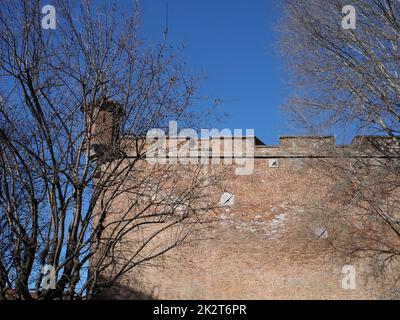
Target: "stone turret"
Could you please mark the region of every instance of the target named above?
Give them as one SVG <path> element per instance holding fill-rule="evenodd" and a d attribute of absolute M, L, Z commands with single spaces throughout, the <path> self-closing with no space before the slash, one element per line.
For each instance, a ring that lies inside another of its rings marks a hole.
<path fill-rule="evenodd" d="M 121 124 L 123 112 L 122 108 L 116 103 L 110 100 L 102 100 L 97 102 L 93 111 L 94 122 L 91 128 L 91 139 L 90 146 L 91 144 L 90 158 L 95 159 L 114 158 L 119 152 L 118 144 L 119 142 L 121 130 Z"/>

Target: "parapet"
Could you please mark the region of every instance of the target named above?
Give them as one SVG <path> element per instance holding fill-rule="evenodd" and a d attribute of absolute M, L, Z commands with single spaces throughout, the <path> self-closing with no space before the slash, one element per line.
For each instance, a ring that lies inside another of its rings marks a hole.
<path fill-rule="evenodd" d="M 280 136 L 278 145 L 266 145 L 261 140 L 254 136 L 245 138 L 219 137 L 208 139 L 201 138 L 197 139 L 164 137 L 163 141 L 157 140 L 147 140 L 143 137 L 139 138 L 129 137 L 124 137 L 124 150 L 128 150 L 127 153 L 134 157 L 139 144 L 142 145 L 140 154 L 145 154 L 149 147 L 157 143 L 161 143 L 164 147 L 167 154 L 169 150 L 198 150 L 198 155 L 203 154 L 208 152 L 209 156 L 215 155 L 215 151 L 219 151 L 221 156 L 253 156 L 259 158 L 279 157 L 283 158 L 288 157 L 329 157 L 361 155 L 371 155 L 371 151 L 375 147 L 371 143 L 388 145 L 394 141 L 388 137 L 365 136 L 356 136 L 350 144 L 344 145 L 336 145 L 336 140 L 334 136 Z M 254 149 L 254 153 L 249 148 Z M 242 149 L 242 152 L 236 152 Z"/>
<path fill-rule="evenodd" d="M 306 152 L 327 151 L 335 148 L 335 138 L 332 136 L 324 136 L 320 137 L 316 136 L 282 136 L 279 140 L 279 146 L 281 150 L 295 153 L 297 152 L 301 153 Z"/>
<path fill-rule="evenodd" d="M 262 157 L 275 156 L 285 157 L 302 156 L 327 156 L 333 152 L 336 148 L 335 139 L 333 136 L 281 136 L 279 139 L 279 145 L 273 146 L 269 146 L 265 145 L 256 147 L 256 156 Z"/>

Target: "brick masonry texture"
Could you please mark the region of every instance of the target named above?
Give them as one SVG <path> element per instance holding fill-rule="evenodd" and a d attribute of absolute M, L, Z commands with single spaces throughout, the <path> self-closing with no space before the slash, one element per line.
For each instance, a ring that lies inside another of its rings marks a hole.
<path fill-rule="evenodd" d="M 324 203 L 329 187 L 329 178 L 324 175 L 323 162 L 333 149 L 337 152 L 351 151 L 351 146 L 336 146 L 333 137 L 282 137 L 279 146 L 255 145 L 255 155 L 254 172 L 249 175 L 237 176 L 234 172 L 235 165 L 224 166 L 228 169 L 224 177 L 218 194 L 228 193 L 234 196 L 234 205 L 225 206 L 216 212 L 214 221 L 199 228 L 191 236 L 192 242 L 178 247 L 149 264 L 137 267 L 116 286 L 108 291 L 104 297 L 118 299 L 141 299 L 145 298 L 166 299 L 370 299 L 379 297 L 378 292 L 364 277 L 365 263 L 361 261 L 350 261 L 334 252 L 322 236 L 317 239 L 319 230 L 324 230 L 323 222 L 315 213 L 317 203 Z M 341 283 L 344 276 L 341 271 L 344 264 L 352 264 L 357 270 L 356 289 L 352 290 L 343 289 Z M 277 167 L 270 167 L 270 159 L 277 161 Z M 331 233 L 327 230 L 328 240 Z M 339 161 L 351 161 L 346 158 Z"/>

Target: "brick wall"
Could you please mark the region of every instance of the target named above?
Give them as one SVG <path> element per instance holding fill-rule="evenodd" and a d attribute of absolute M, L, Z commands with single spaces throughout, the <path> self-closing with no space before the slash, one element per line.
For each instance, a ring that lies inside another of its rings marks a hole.
<path fill-rule="evenodd" d="M 333 150 L 338 151 L 333 138 L 293 137 L 282 137 L 279 146 L 255 145 L 255 154 L 254 173 L 247 175 L 239 176 L 235 174 L 235 165 L 223 166 L 228 169 L 217 192 L 212 193 L 214 197 L 225 195 L 228 203 L 215 213 L 217 219 L 203 228 L 196 230 L 191 236 L 192 242 L 174 249 L 148 265 L 137 267 L 114 288 L 108 292 L 108 297 L 115 298 L 203 299 L 339 299 L 372 298 L 378 297 L 377 292 L 372 286 L 364 281 L 365 264 L 359 261 L 350 261 L 334 252 L 325 240 L 329 239 L 330 233 L 328 228 L 324 234 L 324 219 L 316 213 L 318 205 L 326 201 L 330 180 L 324 173 L 324 161 L 328 161 Z M 357 270 L 356 289 L 348 290 L 342 288 L 341 283 L 344 276 L 341 271 L 344 264 L 353 264 Z M 351 150 L 351 147 L 341 147 L 339 152 Z M 346 157 L 338 161 L 351 161 Z"/>

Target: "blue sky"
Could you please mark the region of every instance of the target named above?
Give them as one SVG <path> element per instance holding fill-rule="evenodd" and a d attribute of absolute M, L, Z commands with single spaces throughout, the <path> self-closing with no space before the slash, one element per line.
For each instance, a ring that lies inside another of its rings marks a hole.
<path fill-rule="evenodd" d="M 219 129 L 226 128 L 255 129 L 255 135 L 268 144 L 277 144 L 279 136 L 294 133 L 284 114 L 279 108 L 287 94 L 284 79 L 284 68 L 275 48 L 277 36 L 275 24 L 280 15 L 278 0 L 168 0 L 168 15 L 169 39 L 172 44 L 184 44 L 185 48 L 182 53 L 190 70 L 196 74 L 203 73 L 208 77 L 201 84 L 201 94 L 223 99 L 219 110 L 228 114 L 219 125 Z M 147 40 L 154 41 L 160 40 L 166 23 L 166 0 L 141 0 L 142 18 L 142 30 Z"/>

